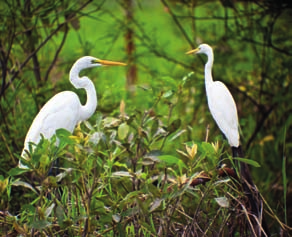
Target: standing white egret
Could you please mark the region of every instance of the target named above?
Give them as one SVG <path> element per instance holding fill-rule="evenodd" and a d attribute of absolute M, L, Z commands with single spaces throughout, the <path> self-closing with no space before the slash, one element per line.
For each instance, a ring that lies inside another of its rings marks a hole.
<path fill-rule="evenodd" d="M 24 146 L 21 156 L 26 159 L 28 159 L 27 152 L 29 148 L 29 143 L 38 144 L 41 139 L 41 133 L 45 139 L 50 139 L 55 134 L 56 130 L 62 128 L 72 132 L 77 124 L 82 121 L 87 120 L 95 112 L 97 105 L 97 97 L 95 87 L 92 81 L 87 76 L 79 77 L 80 71 L 87 68 L 99 67 L 104 65 L 113 66 L 125 66 L 126 64 L 119 62 L 110 61 L 98 59 L 90 56 L 86 56 L 77 60 L 72 67 L 70 71 L 69 78 L 74 87 L 78 89 L 85 89 L 87 96 L 87 100 L 84 106 L 82 105 L 77 94 L 71 91 L 64 91 L 57 94 L 48 101 L 42 108 L 34 119 L 28 132 L 25 139 Z M 20 162 L 19 161 L 19 168 L 28 168 Z"/>
<path fill-rule="evenodd" d="M 226 85 L 219 81 L 213 81 L 212 74 L 212 68 L 214 59 L 213 50 L 209 45 L 205 44 L 201 44 L 195 49 L 188 51 L 187 54 L 206 54 L 208 59 L 205 65 L 205 85 L 209 109 L 216 123 L 228 141 L 228 142 L 232 149 L 233 157 L 244 157 L 240 144 L 239 128 L 237 110 L 236 105 L 232 96 Z M 257 188 L 254 184 L 247 164 L 243 162 L 239 162 L 240 166 L 240 174 L 242 181 L 243 190 L 248 198 L 251 207 L 251 211 L 261 220 L 262 214 L 262 200 L 259 192 Z M 265 221 L 263 220 L 262 224 L 264 230 L 267 235 L 270 235 Z M 256 221 L 255 225 L 259 228 L 257 228 L 257 233 L 261 233 L 261 228 L 258 227 Z"/>
<path fill-rule="evenodd" d="M 212 68 L 214 59 L 213 50 L 208 44 L 202 44 L 197 48 L 186 53 L 189 54 L 194 53 L 199 54 L 203 54 L 207 55 L 208 59 L 207 63 L 205 65 L 205 85 L 207 97 L 208 105 L 211 113 L 214 119 L 221 131 L 222 131 L 231 147 L 239 147 L 239 135 L 238 118 L 236 105 L 232 96 L 226 85 L 219 81 L 213 81 L 212 74 Z"/>

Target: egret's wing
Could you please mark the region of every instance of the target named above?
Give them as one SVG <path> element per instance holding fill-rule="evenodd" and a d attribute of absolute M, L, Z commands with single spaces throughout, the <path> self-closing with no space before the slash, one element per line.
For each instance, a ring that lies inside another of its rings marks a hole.
<path fill-rule="evenodd" d="M 27 149 L 29 142 L 33 142 L 37 144 L 40 140 L 41 136 L 42 133 L 44 137 L 48 139 L 52 137 L 57 129 L 63 128 L 71 132 L 73 131 L 79 119 L 79 112 L 81 105 L 78 96 L 74 93 L 69 91 L 65 91 L 56 95 L 47 102 L 40 111 L 35 118 L 26 136 L 25 143 L 25 149 Z"/>
<path fill-rule="evenodd" d="M 217 81 L 206 87 L 209 108 L 211 113 L 219 128 L 223 132 L 227 139 L 230 145 L 235 147 L 239 146 L 238 118 L 237 113 L 236 105 L 233 98 L 231 94 L 225 85 L 221 81 Z"/>

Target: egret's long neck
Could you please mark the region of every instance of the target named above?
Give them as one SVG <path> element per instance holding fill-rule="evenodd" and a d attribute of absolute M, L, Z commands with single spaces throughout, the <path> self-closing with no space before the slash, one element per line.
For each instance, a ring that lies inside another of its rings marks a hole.
<path fill-rule="evenodd" d="M 81 116 L 80 120 L 82 121 L 86 120 L 90 117 L 92 116 L 96 109 L 98 101 L 97 102 L 97 97 L 95 87 L 93 83 L 90 79 L 86 78 L 82 79 L 83 80 L 88 80 L 88 83 L 86 87 L 83 88 L 86 90 L 87 98 L 86 104 L 83 106 L 82 107 L 83 113 L 82 111 Z"/>
<path fill-rule="evenodd" d="M 74 86 L 75 88 L 80 89 L 85 89 L 86 91 L 87 96 L 87 100 L 85 104 L 81 108 L 79 121 L 83 121 L 89 119 L 95 111 L 98 103 L 97 98 L 95 87 L 93 83 L 89 78 L 85 77 L 80 78 L 79 76 L 80 70 L 76 68 L 73 67 L 70 72 L 70 81 Z"/>
<path fill-rule="evenodd" d="M 212 74 L 212 69 L 214 58 L 212 51 L 210 51 L 206 53 L 208 59 L 206 64 L 205 65 L 205 81 L 206 85 L 213 81 Z"/>

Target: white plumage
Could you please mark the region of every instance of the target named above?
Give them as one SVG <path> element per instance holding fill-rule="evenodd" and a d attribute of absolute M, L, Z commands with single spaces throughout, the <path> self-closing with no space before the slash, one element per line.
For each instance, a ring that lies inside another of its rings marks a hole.
<path fill-rule="evenodd" d="M 189 54 L 194 53 L 199 54 L 203 54 L 207 55 L 208 59 L 205 65 L 205 83 L 208 105 L 211 113 L 218 126 L 223 133 L 227 139 L 231 147 L 239 147 L 240 144 L 239 139 L 239 135 L 238 118 L 236 105 L 232 96 L 230 92 L 226 86 L 222 82 L 218 81 L 213 81 L 212 74 L 212 69 L 214 58 L 212 49 L 208 44 L 202 44 L 197 48 L 186 53 Z"/>
<path fill-rule="evenodd" d="M 194 53 L 207 55 L 208 59 L 205 65 L 205 83 L 208 105 L 211 113 L 218 126 L 228 140 L 228 142 L 232 148 L 233 157 L 244 157 L 240 144 L 239 128 L 237 110 L 234 100 L 230 92 L 222 82 L 218 81 L 213 82 L 212 75 L 212 69 L 214 58 L 212 48 L 206 44 L 201 44 L 198 48 L 187 52 L 187 54 Z M 260 236 L 264 231 L 269 237 L 269 232 L 268 227 L 264 219 L 262 213 L 263 209 L 261 196 L 256 186 L 254 185 L 247 163 L 243 162 L 235 162 L 240 165 L 239 170 L 243 189 L 249 201 L 249 206 L 251 209 L 251 213 L 256 216 L 258 220 L 262 220 L 262 224 L 256 223 L 256 225 L 252 226 L 252 232 L 256 231 L 258 232 L 256 236 Z"/>
<path fill-rule="evenodd" d="M 87 77 L 78 77 L 81 70 L 88 68 L 96 67 L 104 65 L 119 65 L 126 66 L 124 63 L 102 60 L 90 56 L 86 56 L 77 60 L 70 70 L 70 81 L 75 88 L 81 88 L 86 90 L 87 97 L 87 101 L 85 105 L 82 105 L 76 93 L 69 91 L 64 91 L 59 93 L 53 97 L 44 105 L 35 118 L 26 136 L 21 157 L 28 159 L 26 151 L 28 151 L 30 142 L 38 144 L 41 138 L 41 133 L 46 139 L 50 139 L 55 134 L 56 130 L 62 128 L 72 132 L 77 124 L 82 121 L 87 120 L 94 113 L 97 106 L 97 97 L 95 88 L 93 82 Z M 19 167 L 26 168 L 26 166 L 23 166 L 19 161 Z"/>

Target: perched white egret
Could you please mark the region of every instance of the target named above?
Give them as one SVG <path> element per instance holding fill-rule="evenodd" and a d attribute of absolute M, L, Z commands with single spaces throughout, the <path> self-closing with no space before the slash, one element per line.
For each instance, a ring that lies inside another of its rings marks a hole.
<path fill-rule="evenodd" d="M 208 59 L 205 65 L 205 85 L 209 109 L 216 123 L 228 141 L 228 142 L 232 149 L 233 157 L 244 157 L 240 144 L 239 128 L 237 110 L 233 97 L 227 87 L 221 81 L 213 81 L 212 74 L 212 69 L 214 57 L 212 48 L 206 44 L 201 44 L 195 49 L 188 51 L 187 54 L 206 54 Z M 257 188 L 254 184 L 247 164 L 243 162 L 240 162 L 240 175 L 242 179 L 242 185 L 251 207 L 251 211 L 261 220 L 262 212 L 262 200 L 259 192 Z M 262 223 L 265 234 L 269 235 L 269 231 L 265 221 L 263 218 Z M 259 236 L 262 230 L 257 225 L 257 232 Z M 256 224 L 260 222 L 256 222 Z"/>
<path fill-rule="evenodd" d="M 209 109 L 214 119 L 221 131 L 222 131 L 231 147 L 239 147 L 240 144 L 239 139 L 239 135 L 238 118 L 236 105 L 232 96 L 226 85 L 219 81 L 213 81 L 212 74 L 212 68 L 214 59 L 213 50 L 208 44 L 202 44 L 197 48 L 186 53 L 189 54 L 193 53 L 200 54 L 206 54 L 208 59 L 205 65 L 205 85 Z"/>
<path fill-rule="evenodd" d="M 95 112 L 97 105 L 97 97 L 95 87 L 92 81 L 87 76 L 79 77 L 80 71 L 87 68 L 99 67 L 104 65 L 113 66 L 125 66 L 126 64 L 119 62 L 110 61 L 98 59 L 90 56 L 86 56 L 77 60 L 72 67 L 70 71 L 69 78 L 74 87 L 78 89 L 85 89 L 87 96 L 87 100 L 84 106 L 82 105 L 77 94 L 71 91 L 64 91 L 59 93 L 50 99 L 42 108 L 34 119 L 28 132 L 25 139 L 24 146 L 21 156 L 26 159 L 28 158 L 27 153 L 30 143 L 38 144 L 41 138 L 41 133 L 45 139 L 50 139 L 55 134 L 56 130 L 62 128 L 72 132 L 77 124 L 82 121 L 87 120 Z M 21 168 L 27 168 L 20 161 L 18 166 Z"/>

